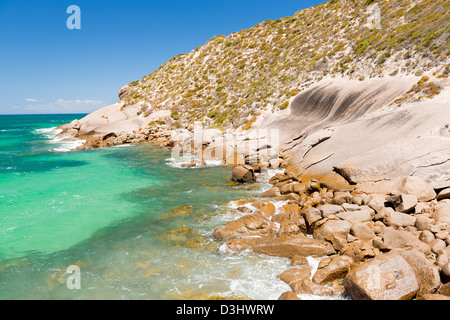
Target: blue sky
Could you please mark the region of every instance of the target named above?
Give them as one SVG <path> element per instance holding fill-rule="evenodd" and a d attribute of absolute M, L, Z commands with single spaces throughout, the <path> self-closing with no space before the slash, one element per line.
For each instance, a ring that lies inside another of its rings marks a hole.
<path fill-rule="evenodd" d="M 275 19 L 292 15 L 297 11 L 326 1 L 323 0 L 238 0 L 63 0 L 0 0 L 0 114 L 55 113 L 87 113 L 118 101 L 117 92 L 125 84 L 141 78 L 157 69 L 162 63 L 181 53 L 187 53 L 219 34 L 229 34 L 252 26 L 267 19 Z M 65 12 L 70 5 L 77 5 L 81 10 L 81 30 L 69 30 L 65 24 L 70 15 Z"/>

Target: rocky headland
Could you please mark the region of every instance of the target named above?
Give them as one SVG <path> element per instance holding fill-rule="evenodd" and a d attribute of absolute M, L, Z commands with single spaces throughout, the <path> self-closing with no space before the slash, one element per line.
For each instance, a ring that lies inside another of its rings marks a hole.
<path fill-rule="evenodd" d="M 272 187 L 261 194 L 259 198 L 242 200 L 238 218 L 215 230 L 214 236 L 224 254 L 245 250 L 292 259 L 292 267 L 278 276 L 292 288 L 279 299 L 299 299 L 299 294 L 338 298 L 402 300 L 407 299 L 450 299 L 450 92 L 448 83 L 450 46 L 448 23 L 450 9 L 446 1 L 331 1 L 275 21 L 266 21 L 250 29 L 214 38 L 190 53 L 173 58 L 150 75 L 122 87 L 119 92 L 119 102 L 60 127 L 62 136 L 85 141 L 79 150 L 133 143 L 153 143 L 172 150 L 172 158 L 182 167 L 196 167 L 218 162 L 232 167 L 232 180 L 237 183 L 259 182 L 258 173 L 270 168 L 282 170 L 268 179 Z M 380 29 L 369 24 L 372 10 L 381 13 Z M 307 257 L 322 257 L 316 271 L 308 265 Z"/>

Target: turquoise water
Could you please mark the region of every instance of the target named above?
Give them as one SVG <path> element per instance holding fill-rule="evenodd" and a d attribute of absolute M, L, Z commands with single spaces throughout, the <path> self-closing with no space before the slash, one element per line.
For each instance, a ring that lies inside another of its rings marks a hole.
<path fill-rule="evenodd" d="M 169 165 L 170 152 L 151 145 L 142 144 L 85 151 L 67 151 L 70 145 L 55 139 L 55 127 L 79 118 L 83 115 L 31 115 L 27 116 L 0 116 L 0 299 L 197 299 L 215 295 L 231 298 L 240 297 L 251 299 L 275 299 L 288 288 L 275 277 L 290 263 L 285 259 L 262 257 L 250 254 L 223 255 L 216 250 L 219 244 L 212 239 L 212 231 L 234 217 L 225 204 L 234 199 L 253 197 L 256 191 L 229 184 L 230 169 L 223 166 L 183 169 Z M 69 274 L 65 272 L 71 264 L 80 267 L 81 290 L 70 290 L 66 284 Z"/>

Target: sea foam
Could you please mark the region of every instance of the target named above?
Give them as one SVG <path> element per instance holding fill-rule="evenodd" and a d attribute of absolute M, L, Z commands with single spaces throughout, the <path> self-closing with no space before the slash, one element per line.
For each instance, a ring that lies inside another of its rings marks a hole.
<path fill-rule="evenodd" d="M 77 139 L 70 136 L 59 136 L 57 135 L 63 131 L 54 126 L 50 128 L 43 128 L 34 130 L 34 133 L 43 135 L 47 139 L 50 144 L 57 144 L 58 146 L 50 149 L 50 151 L 59 152 L 66 152 L 71 151 L 82 145 L 86 140 Z"/>

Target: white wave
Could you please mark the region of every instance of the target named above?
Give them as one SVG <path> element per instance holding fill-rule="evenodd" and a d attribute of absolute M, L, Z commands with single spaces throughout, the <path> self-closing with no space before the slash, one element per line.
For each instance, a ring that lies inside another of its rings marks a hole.
<path fill-rule="evenodd" d="M 66 152 L 71 151 L 80 146 L 86 141 L 84 140 L 77 139 L 71 136 L 57 136 L 63 131 L 55 126 L 50 128 L 45 128 L 37 129 L 33 131 L 36 134 L 41 134 L 50 141 L 47 141 L 51 144 L 57 144 L 58 146 L 49 150 L 57 152 Z"/>
<path fill-rule="evenodd" d="M 191 156 L 182 156 L 184 157 L 179 157 L 176 159 L 172 157 L 167 159 L 166 160 L 166 164 L 170 166 L 175 168 L 188 169 L 192 168 L 211 167 L 221 166 L 222 162 L 219 160 L 204 160 L 203 164 L 202 165 L 202 161 Z M 191 165 L 193 161 L 194 163 L 195 164 Z"/>
<path fill-rule="evenodd" d="M 129 147 L 133 145 L 131 144 L 124 144 L 120 145 L 112 146 L 114 148 L 120 148 Z"/>
<path fill-rule="evenodd" d="M 60 146 L 52 149 L 53 151 L 60 152 L 66 152 L 71 151 L 77 148 L 78 147 L 83 145 L 86 140 L 79 140 L 81 139 L 73 140 L 65 140 L 59 139 L 56 141 L 52 141 L 60 144 Z"/>

